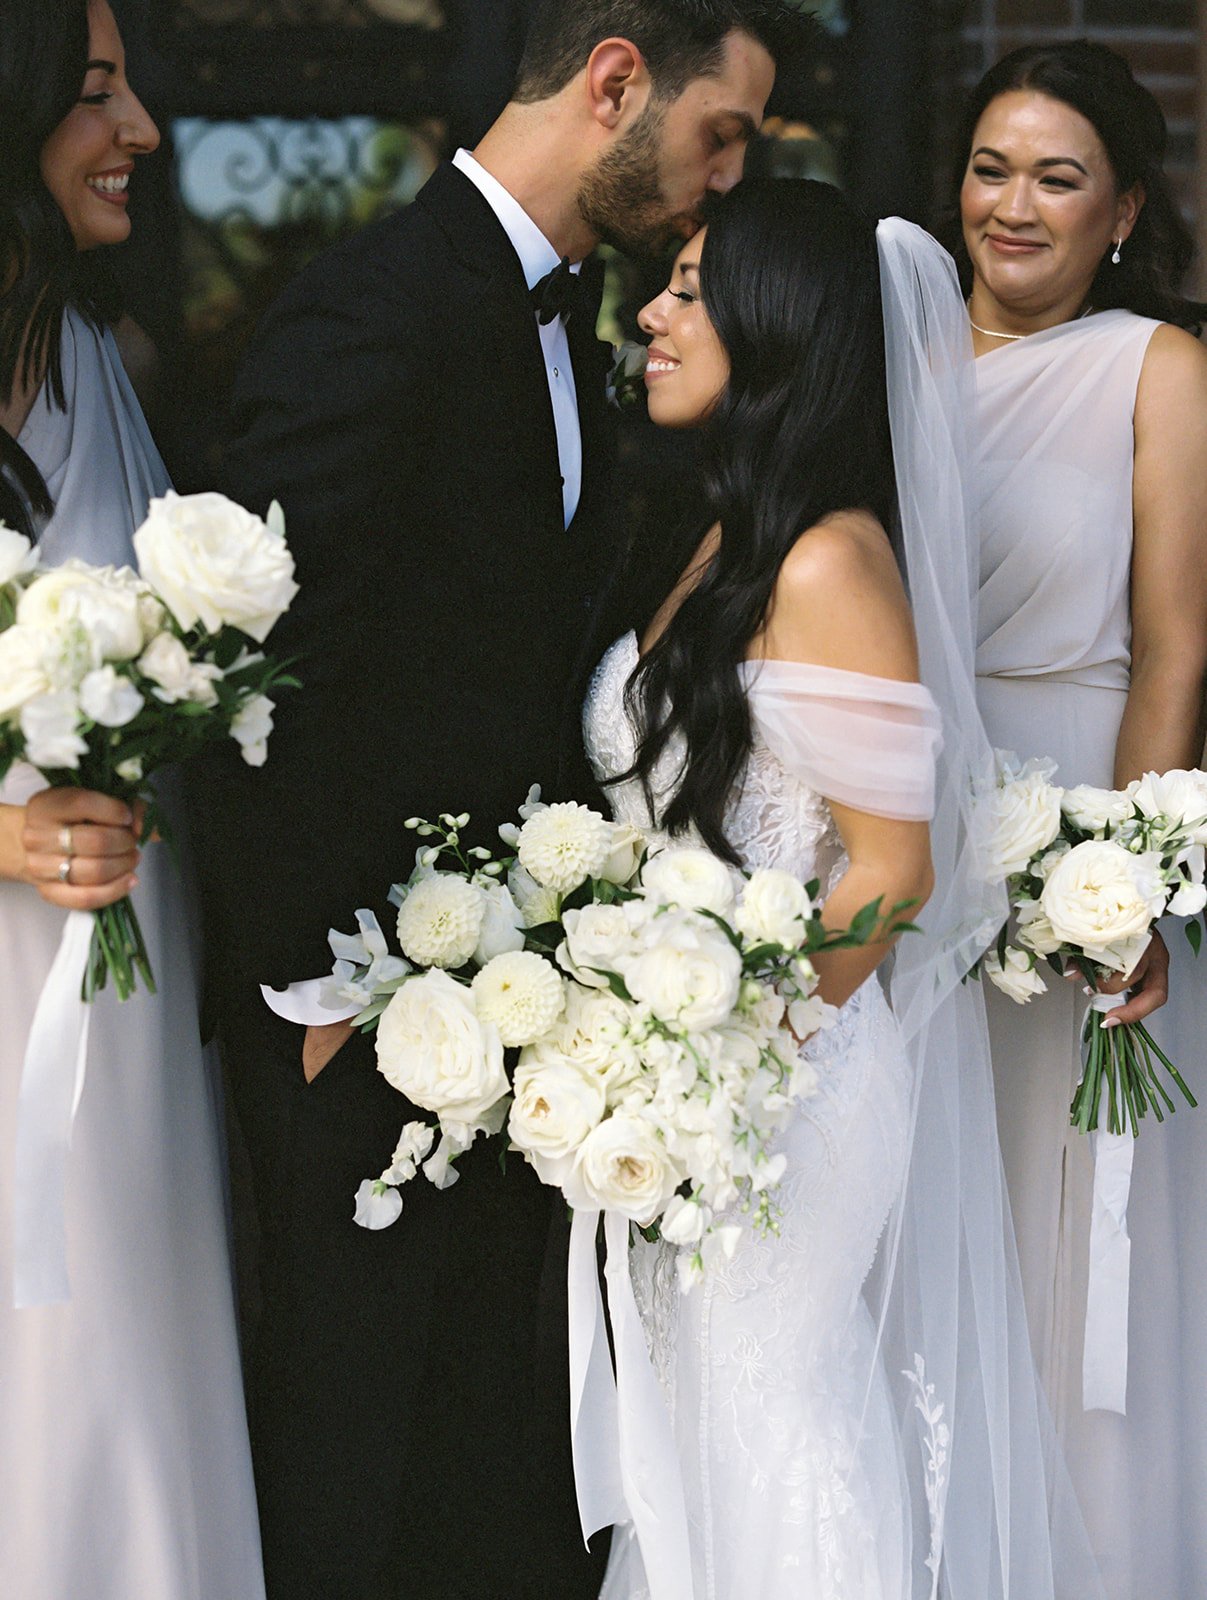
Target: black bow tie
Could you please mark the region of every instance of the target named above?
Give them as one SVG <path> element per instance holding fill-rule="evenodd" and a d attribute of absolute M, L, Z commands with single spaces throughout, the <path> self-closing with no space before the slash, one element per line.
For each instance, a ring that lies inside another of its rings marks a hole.
<path fill-rule="evenodd" d="M 557 317 L 567 321 L 576 312 L 590 312 L 592 298 L 590 286 L 583 281 L 584 273 L 572 273 L 568 257 L 563 257 L 559 263 L 532 287 L 530 295 L 541 325 L 545 326 Z"/>

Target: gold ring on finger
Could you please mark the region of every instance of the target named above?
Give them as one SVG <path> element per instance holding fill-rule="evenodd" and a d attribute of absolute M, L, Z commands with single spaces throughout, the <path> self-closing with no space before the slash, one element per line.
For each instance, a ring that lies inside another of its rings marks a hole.
<path fill-rule="evenodd" d="M 59 848 L 70 861 L 74 854 L 73 835 L 73 826 L 65 824 L 60 827 L 58 837 Z"/>
<path fill-rule="evenodd" d="M 62 884 L 70 884 L 71 862 L 71 857 L 68 855 L 64 855 L 58 867 L 57 876 L 58 881 Z"/>

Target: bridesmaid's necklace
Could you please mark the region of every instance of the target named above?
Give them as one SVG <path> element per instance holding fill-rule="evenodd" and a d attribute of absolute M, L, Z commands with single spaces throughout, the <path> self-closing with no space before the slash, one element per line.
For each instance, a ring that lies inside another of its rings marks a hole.
<path fill-rule="evenodd" d="M 976 331 L 986 336 L 1006 341 L 1017 341 L 1030 336 L 1029 334 L 1015 334 L 988 329 L 975 322 L 971 315 L 971 311 L 966 307 L 970 326 Z M 1074 320 L 1082 320 L 1093 312 L 1094 308 L 1090 304 Z"/>

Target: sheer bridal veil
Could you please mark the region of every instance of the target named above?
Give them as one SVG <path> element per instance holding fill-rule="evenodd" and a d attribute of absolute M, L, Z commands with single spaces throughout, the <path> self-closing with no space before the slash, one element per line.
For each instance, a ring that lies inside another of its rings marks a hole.
<path fill-rule="evenodd" d="M 965 419 L 972 415 L 973 351 L 953 261 L 921 228 L 892 217 L 878 227 L 889 405 L 906 577 L 919 641 L 921 677 L 939 705 L 944 727 L 932 837 L 936 885 L 916 933 L 900 941 L 890 982 L 891 1000 L 914 1065 L 911 1154 L 904 1188 L 882 1239 L 880 1258 L 865 1292 L 878 1326 L 878 1371 L 885 1373 L 899 1434 L 910 1531 L 901 1593 L 913 1600 L 1092 1600 L 1102 1592 L 1033 1368 L 998 1146 L 989 1051 L 980 986 L 962 979 L 1005 918 L 1004 896 L 979 873 L 973 798 L 993 778 L 992 754 L 976 707 L 973 669 L 978 553 L 968 515 Z"/>

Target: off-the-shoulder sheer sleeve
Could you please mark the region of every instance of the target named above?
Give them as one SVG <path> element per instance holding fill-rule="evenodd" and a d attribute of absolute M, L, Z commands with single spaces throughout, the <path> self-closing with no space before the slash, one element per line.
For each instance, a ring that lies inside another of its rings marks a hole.
<path fill-rule="evenodd" d="M 868 813 L 897 820 L 930 821 L 935 805 L 935 761 L 942 744 L 940 715 L 931 694 L 921 685 L 811 664 L 774 660 L 744 662 L 744 674 L 753 721 L 765 743 L 786 769 L 825 798 Z"/>

